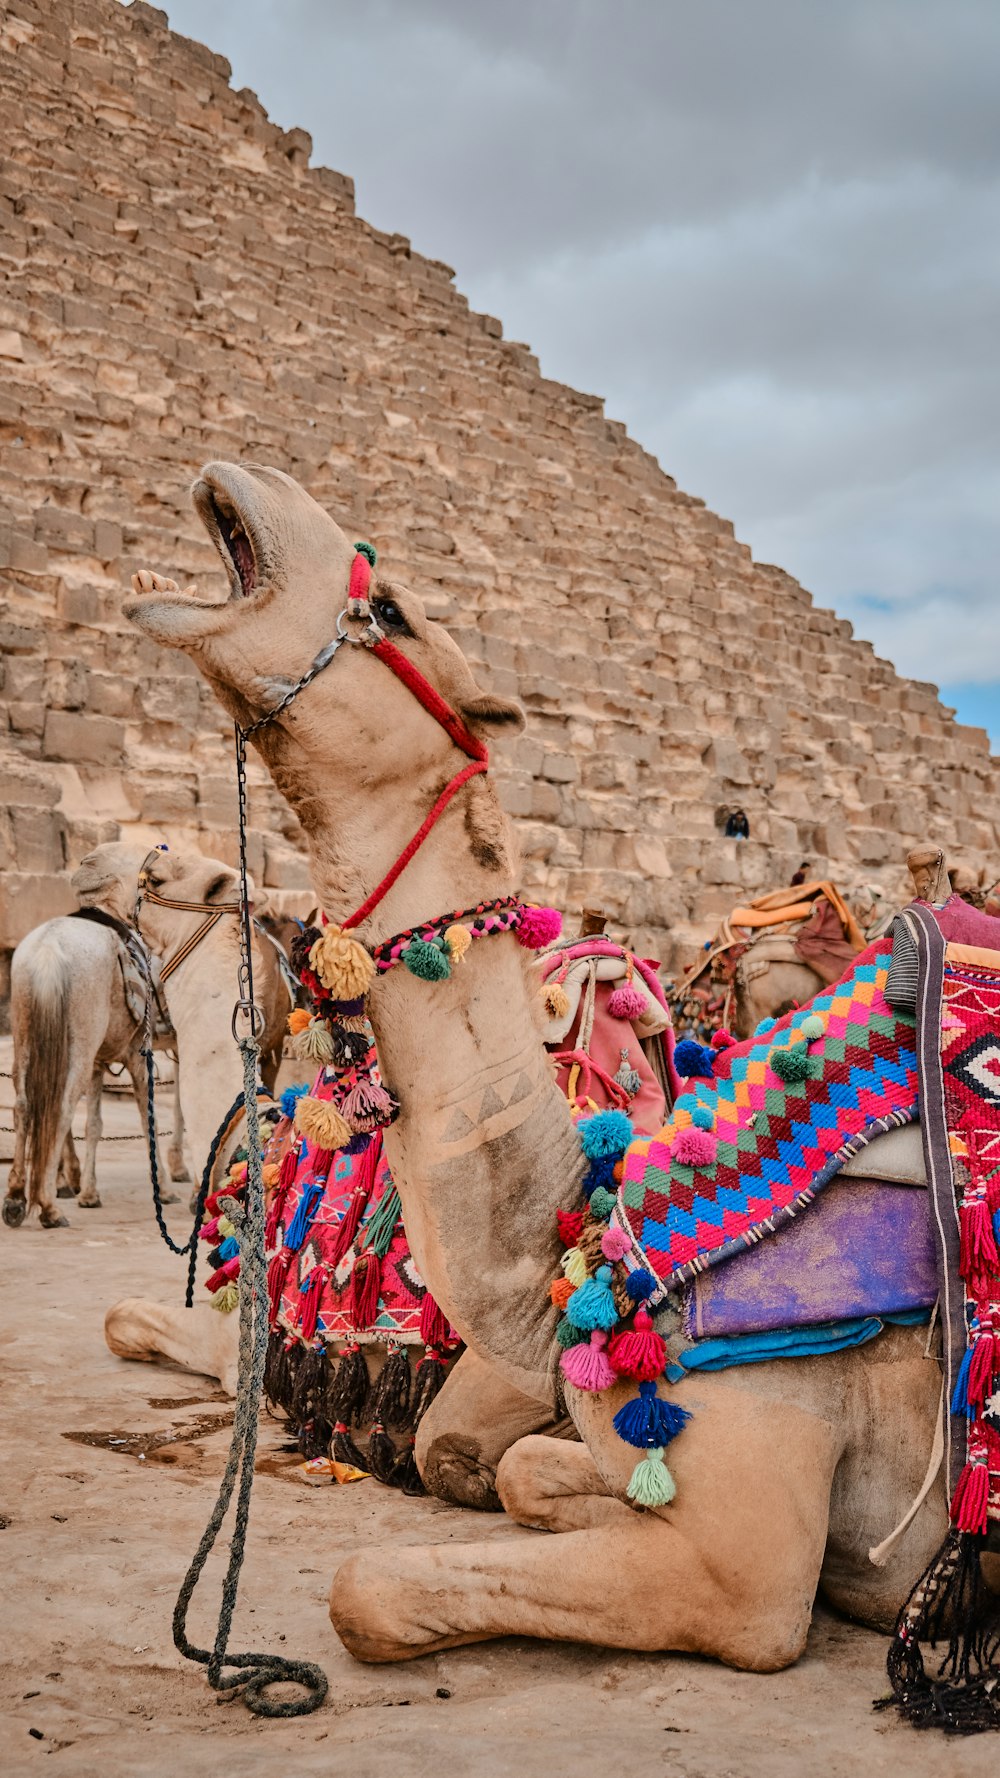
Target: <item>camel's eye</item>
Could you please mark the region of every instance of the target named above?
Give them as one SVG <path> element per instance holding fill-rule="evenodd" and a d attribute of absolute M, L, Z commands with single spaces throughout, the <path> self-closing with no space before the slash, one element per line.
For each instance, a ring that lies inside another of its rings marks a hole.
<path fill-rule="evenodd" d="M 395 629 L 407 634 L 411 633 L 404 616 L 397 603 L 390 598 L 379 598 L 374 601 L 374 610 L 380 624 L 387 629 Z"/>

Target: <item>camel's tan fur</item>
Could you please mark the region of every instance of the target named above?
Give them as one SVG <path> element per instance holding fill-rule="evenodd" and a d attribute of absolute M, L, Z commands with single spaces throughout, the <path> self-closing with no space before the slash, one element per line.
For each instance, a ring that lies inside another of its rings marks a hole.
<path fill-rule="evenodd" d="M 631 1510 L 623 1496 L 634 1457 L 611 1427 L 625 1387 L 595 1398 L 567 1390 L 582 1446 L 547 1438 L 523 1438 L 499 1461 L 498 1490 L 509 1513 L 531 1530 L 511 1542 L 390 1549 L 353 1558 L 334 1577 L 330 1614 L 346 1645 L 363 1660 L 393 1660 L 509 1632 L 622 1647 L 695 1650 L 745 1668 L 777 1669 L 802 1653 L 817 1585 L 864 1622 L 885 1627 L 946 1526 L 943 1491 L 935 1488 L 883 1569 L 873 1568 L 865 1552 L 893 1527 L 919 1486 L 931 1446 L 940 1379 L 917 1331 L 894 1330 L 870 1346 L 831 1358 L 779 1362 L 687 1379 L 676 1392 L 695 1417 L 671 1451 L 677 1502 L 648 1514 Z M 397 969 L 375 985 L 369 1007 L 383 1066 L 403 1109 L 386 1142 L 416 1260 L 438 1300 L 475 1353 L 499 1371 L 504 1382 L 551 1409 L 557 1355 L 545 1285 L 559 1259 L 552 1212 L 578 1200 L 581 1158 L 568 1113 L 541 1052 L 513 940 L 476 944 L 451 980 L 432 986 Z M 259 740 L 268 768 L 297 811 L 309 841 L 315 890 L 329 916 L 345 915 L 379 879 L 456 767 L 456 755 L 439 728 L 382 664 L 360 649 L 347 649 Z M 210 465 L 195 493 L 211 530 L 214 497 L 240 517 L 253 544 L 257 572 L 246 598 L 232 569 L 227 601 L 187 596 L 152 574 L 141 575 L 128 613 L 150 638 L 188 650 L 229 711 L 247 720 L 269 706 L 331 636 L 344 603 L 352 552 L 348 537 L 288 478 L 270 470 Z M 513 887 L 516 872 L 491 783 L 480 778 L 456 802 L 366 928 L 368 940 Z M 408 631 L 392 630 L 407 655 L 481 732 L 495 734 L 517 711 L 483 701 L 459 652 L 411 594 L 393 589 Z M 475 1404 L 464 1400 L 465 1426 L 451 1431 L 476 1438 Z"/>

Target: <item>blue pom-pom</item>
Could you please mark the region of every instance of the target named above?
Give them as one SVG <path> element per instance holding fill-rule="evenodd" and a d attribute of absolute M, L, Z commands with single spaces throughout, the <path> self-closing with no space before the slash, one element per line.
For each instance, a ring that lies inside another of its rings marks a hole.
<path fill-rule="evenodd" d="M 753 1036 L 758 1037 L 765 1035 L 775 1028 L 777 1020 L 771 1016 L 760 1021 L 754 1029 Z"/>
<path fill-rule="evenodd" d="M 613 1423 L 616 1431 L 623 1441 L 637 1448 L 663 1448 L 680 1432 L 691 1417 L 689 1412 L 673 1402 L 658 1398 L 655 1381 L 642 1381 L 639 1386 L 639 1396 L 626 1403 L 615 1416 Z"/>
<path fill-rule="evenodd" d="M 229 1236 L 221 1243 L 218 1250 L 221 1264 L 238 1256 L 240 1252 L 239 1244 L 235 1237 Z"/>
<path fill-rule="evenodd" d="M 611 1287 L 611 1266 L 602 1265 L 594 1278 L 588 1278 L 569 1298 L 566 1307 L 566 1315 L 574 1325 L 585 1330 L 603 1329 L 607 1330 L 614 1327 L 619 1318 Z"/>
<path fill-rule="evenodd" d="M 714 1052 L 708 1047 L 702 1045 L 691 1039 L 684 1039 L 675 1046 L 674 1055 L 674 1064 L 679 1074 L 686 1078 L 712 1078 L 714 1067 Z"/>
<path fill-rule="evenodd" d="M 992 1221 L 995 1240 L 1000 1249 L 1000 1208 L 994 1213 Z"/>
<path fill-rule="evenodd" d="M 617 1184 L 614 1175 L 614 1169 L 618 1161 L 618 1155 L 602 1156 L 592 1161 L 583 1182 L 583 1190 L 588 1199 L 598 1187 L 611 1192 L 616 1192 Z"/>
<path fill-rule="evenodd" d="M 708 1105 L 699 1105 L 691 1115 L 694 1127 L 706 1131 L 713 1130 L 715 1122 L 715 1115 Z"/>
<path fill-rule="evenodd" d="M 656 1282 L 652 1274 L 645 1268 L 637 1268 L 629 1273 L 625 1281 L 627 1293 L 634 1301 L 645 1301 L 653 1292 Z"/>
<path fill-rule="evenodd" d="M 679 1096 L 675 1103 L 674 1110 L 691 1114 L 698 1108 L 699 1102 L 695 1094 L 686 1092 Z"/>
<path fill-rule="evenodd" d="M 580 1122 L 578 1129 L 583 1150 L 588 1159 L 593 1160 L 608 1156 L 620 1156 L 633 1139 L 633 1126 L 627 1115 L 619 1110 L 612 1109 L 595 1114 Z"/>
<path fill-rule="evenodd" d="M 286 1087 L 280 1095 L 279 1103 L 282 1116 L 293 1119 L 297 1100 L 304 1095 L 308 1094 L 310 1089 L 308 1083 L 301 1083 Z"/>
<path fill-rule="evenodd" d="M 976 1409 L 968 1398 L 968 1383 L 972 1360 L 972 1347 L 969 1347 L 963 1357 L 956 1381 L 951 1402 L 951 1413 L 966 1415 L 970 1420 L 975 1418 Z"/>

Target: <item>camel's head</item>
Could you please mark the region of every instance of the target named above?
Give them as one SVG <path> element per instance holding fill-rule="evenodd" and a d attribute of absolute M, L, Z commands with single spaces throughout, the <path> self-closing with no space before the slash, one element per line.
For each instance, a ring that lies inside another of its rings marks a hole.
<path fill-rule="evenodd" d="M 126 614 L 154 641 L 190 652 L 226 707 L 246 725 L 272 707 L 337 633 L 338 618 L 346 606 L 355 545 L 331 518 L 290 476 L 271 468 L 218 462 L 207 465 L 193 487 L 193 502 L 223 561 L 230 587 L 226 599 L 205 599 L 146 573 L 135 578 L 136 595 L 126 603 Z M 282 728 L 303 743 L 312 756 L 369 762 L 369 780 L 412 772 L 442 749 L 442 738 L 390 671 L 361 647 L 346 647 L 281 719 Z M 459 648 L 439 625 L 429 622 L 420 599 L 403 587 L 372 576 L 372 608 L 379 626 L 472 728 L 487 737 L 499 727 L 519 728 L 524 720 L 518 705 L 481 693 Z M 264 730 L 265 752 L 276 738 Z"/>
<path fill-rule="evenodd" d="M 199 924 L 199 913 L 176 909 L 160 902 L 197 904 L 207 910 L 238 908 L 240 896 L 238 872 L 220 860 L 187 850 L 163 850 L 156 848 L 144 856 L 138 874 L 139 888 L 144 891 L 139 902 L 137 921 L 140 930 L 154 951 L 164 956 L 172 952 L 189 929 Z M 234 943 L 238 940 L 238 915 L 232 911 L 225 917 L 231 923 Z M 253 895 L 253 882 L 248 882 L 249 894 Z"/>
<path fill-rule="evenodd" d="M 85 856 L 71 877 L 71 886 L 79 906 L 100 909 L 123 921 L 131 920 L 134 908 L 137 879 L 147 848 L 139 842 L 120 841 L 100 845 Z"/>

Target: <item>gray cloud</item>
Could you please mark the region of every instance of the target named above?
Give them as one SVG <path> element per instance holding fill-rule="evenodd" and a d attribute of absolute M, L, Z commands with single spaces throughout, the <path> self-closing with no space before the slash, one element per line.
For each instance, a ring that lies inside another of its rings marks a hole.
<path fill-rule="evenodd" d="M 1000 681 L 996 588 L 999 372 L 996 342 L 1000 273 L 1000 126 L 996 95 L 1000 10 L 987 0 L 667 0 L 510 0 L 501 9 L 471 0 L 371 0 L 361 8 L 314 0 L 174 0 L 170 22 L 230 57 L 237 84 L 252 85 L 277 121 L 311 130 L 317 160 L 353 174 L 361 213 L 454 265 L 471 302 L 502 317 L 509 336 L 530 341 L 547 373 L 597 393 L 680 482 L 731 518 L 759 557 L 779 561 L 907 671 L 946 683 Z"/>

